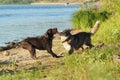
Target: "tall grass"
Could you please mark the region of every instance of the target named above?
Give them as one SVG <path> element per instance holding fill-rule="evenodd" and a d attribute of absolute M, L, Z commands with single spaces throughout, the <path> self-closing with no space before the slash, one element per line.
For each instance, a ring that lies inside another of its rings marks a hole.
<path fill-rule="evenodd" d="M 74 28 L 79 28 L 84 29 L 85 28 L 89 28 L 93 27 L 93 26 L 97 20 L 101 20 L 99 21 L 103 22 L 107 19 L 109 18 L 110 13 L 106 11 L 101 11 L 87 10 L 82 10 L 75 12 L 73 15 L 73 24 Z"/>
<path fill-rule="evenodd" d="M 95 41 L 99 42 L 103 42 L 107 44 L 114 44 L 119 42 L 120 40 L 119 35 L 120 37 L 120 23 L 119 19 L 120 21 L 120 16 L 117 14 L 111 17 L 111 18 L 100 25 L 100 27 L 98 31 L 94 36 L 95 37 L 92 37 L 94 42 L 97 42 Z"/>
<path fill-rule="evenodd" d="M 94 27 L 92 26 L 96 23 L 94 22 L 98 20 L 102 21 L 100 23 L 100 28 L 96 34 L 93 38 L 93 42 L 97 43 L 96 42 L 96 41 L 99 42 L 111 43 L 115 43 L 119 41 L 120 41 L 120 37 L 119 39 L 120 33 L 120 27 L 119 29 L 120 25 L 120 8 L 118 3 L 120 3 L 120 1 L 118 0 L 100 0 L 101 5 L 102 5 L 101 9 L 97 10 L 97 11 L 89 9 L 87 10 L 82 10 L 78 11 L 73 14 L 73 28 L 76 28 L 86 30 L 89 28 Z"/>
<path fill-rule="evenodd" d="M 120 15 L 120 7 L 119 6 L 120 0 L 100 0 L 102 4 L 102 9 L 110 11 L 118 12 Z"/>

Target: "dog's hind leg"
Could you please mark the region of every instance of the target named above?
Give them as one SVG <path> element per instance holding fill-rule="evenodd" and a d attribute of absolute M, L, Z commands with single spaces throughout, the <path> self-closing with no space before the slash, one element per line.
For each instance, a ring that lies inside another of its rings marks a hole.
<path fill-rule="evenodd" d="M 90 36 L 89 36 L 85 38 L 84 43 L 82 47 L 85 49 L 91 48 L 95 46 L 93 45 L 92 45 Z"/>
<path fill-rule="evenodd" d="M 24 41 L 21 43 L 22 47 L 23 48 L 29 51 L 32 59 L 36 59 L 36 55 L 35 48 L 33 48 L 31 44 L 25 41 Z"/>
<path fill-rule="evenodd" d="M 29 51 L 32 59 L 36 59 L 36 52 L 35 48 L 31 47 L 30 47 Z"/>

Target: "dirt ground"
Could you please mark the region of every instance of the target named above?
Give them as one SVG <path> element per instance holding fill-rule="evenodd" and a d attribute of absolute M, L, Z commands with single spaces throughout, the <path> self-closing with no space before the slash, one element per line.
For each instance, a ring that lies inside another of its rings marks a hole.
<path fill-rule="evenodd" d="M 39 63 L 43 65 L 45 64 L 50 65 L 54 65 L 54 63 L 56 63 L 58 59 L 57 58 L 53 58 L 49 53 L 48 54 L 46 50 L 36 50 L 36 52 L 37 60 L 33 60 L 30 56 L 30 53 L 26 50 L 20 47 L 19 48 L 15 48 L 8 50 L 7 50 L 0 52 L 0 71 L 4 69 L 2 68 L 7 69 L 12 69 L 11 67 L 7 67 L 12 63 L 12 64 L 14 63 L 16 64 L 18 69 L 27 68 L 25 69 L 33 67 L 36 63 Z M 60 52 L 65 50 L 64 49 L 60 40 L 60 36 L 59 35 L 55 35 L 55 38 L 53 40 L 53 52 L 57 54 L 62 53 Z M 9 53 L 9 56 L 4 55 L 7 53 Z"/>

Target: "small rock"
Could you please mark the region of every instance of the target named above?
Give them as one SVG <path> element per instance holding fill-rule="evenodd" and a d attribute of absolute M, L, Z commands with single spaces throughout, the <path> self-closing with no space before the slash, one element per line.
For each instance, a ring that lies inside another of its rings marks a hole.
<path fill-rule="evenodd" d="M 10 54 L 10 52 L 8 51 L 4 51 L 4 53 L 2 53 L 6 56 L 9 56 Z"/>

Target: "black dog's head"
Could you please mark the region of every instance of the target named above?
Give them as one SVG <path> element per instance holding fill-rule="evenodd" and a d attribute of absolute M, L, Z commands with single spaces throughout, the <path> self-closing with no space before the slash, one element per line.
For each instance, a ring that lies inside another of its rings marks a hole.
<path fill-rule="evenodd" d="M 59 33 L 61 37 L 62 36 L 66 36 L 67 37 L 71 35 L 70 31 L 71 33 L 71 29 L 67 29 Z"/>
<path fill-rule="evenodd" d="M 71 29 L 67 29 L 61 32 L 59 32 L 59 34 L 61 38 L 62 43 L 65 42 L 66 42 L 66 40 L 73 34 L 69 33 L 71 32 Z M 68 39 L 68 41 L 69 41 L 69 40 Z"/>
<path fill-rule="evenodd" d="M 57 28 L 50 28 L 50 30 L 49 28 L 45 34 L 46 37 L 50 37 L 53 38 L 53 35 L 57 33 L 58 33 L 58 32 Z"/>

